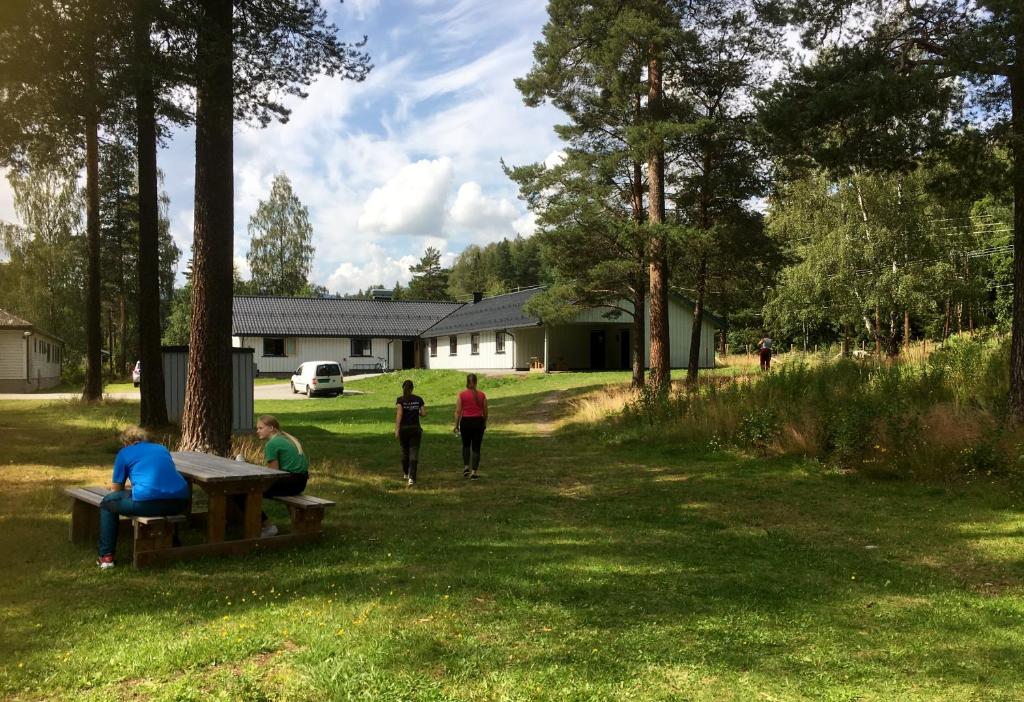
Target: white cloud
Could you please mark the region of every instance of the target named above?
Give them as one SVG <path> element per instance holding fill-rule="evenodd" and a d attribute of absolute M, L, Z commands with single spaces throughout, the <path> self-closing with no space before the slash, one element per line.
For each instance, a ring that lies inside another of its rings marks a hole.
<path fill-rule="evenodd" d="M 0 221 L 11 223 L 20 224 L 21 222 L 14 208 L 14 193 L 6 177 L 6 171 L 0 168 Z"/>
<path fill-rule="evenodd" d="M 524 237 L 531 237 L 537 230 L 537 216 L 533 211 L 529 211 L 516 219 L 512 224 L 512 229 L 518 234 Z"/>
<path fill-rule="evenodd" d="M 408 268 L 418 262 L 418 256 L 408 255 L 396 259 L 388 254 L 378 245 L 372 243 L 369 247 L 369 260 L 362 264 L 347 262 L 343 263 L 327 278 L 326 285 L 329 290 L 344 293 L 350 293 L 379 283 L 389 287 L 397 281 L 405 285 L 412 278 Z"/>
<path fill-rule="evenodd" d="M 234 265 L 243 280 L 247 280 L 251 279 L 251 270 L 246 256 L 239 256 L 235 255 L 233 259 Z"/>
<path fill-rule="evenodd" d="M 347 0 L 343 7 L 350 11 L 353 18 L 361 21 L 366 19 L 372 15 L 380 5 L 380 0 Z"/>
<path fill-rule="evenodd" d="M 474 230 L 508 229 L 512 221 L 521 215 L 518 209 L 509 199 L 486 197 L 478 183 L 470 181 L 460 187 L 450 213 L 453 222 L 463 227 Z"/>
<path fill-rule="evenodd" d="M 434 160 L 421 160 L 403 167 L 396 175 L 383 185 L 374 189 L 366 201 L 358 221 L 359 228 L 367 233 L 421 235 L 441 233 L 444 221 L 444 209 L 453 175 L 452 161 L 447 156 Z"/>

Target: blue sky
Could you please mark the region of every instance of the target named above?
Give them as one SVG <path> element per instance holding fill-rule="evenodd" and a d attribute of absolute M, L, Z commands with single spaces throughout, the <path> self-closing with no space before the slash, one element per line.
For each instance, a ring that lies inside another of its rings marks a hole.
<path fill-rule="evenodd" d="M 552 128 L 560 116 L 552 107 L 526 108 L 512 82 L 532 65 L 532 48 L 546 19 L 545 0 L 345 0 L 323 0 L 344 41 L 358 41 L 365 33 L 375 69 L 361 84 L 324 78 L 311 85 L 307 99 L 288 101 L 293 110 L 290 122 L 259 129 L 236 123 L 234 161 L 235 187 L 235 259 L 247 278 L 248 221 L 259 200 L 267 198 L 275 173 L 286 172 L 311 215 L 316 253 L 311 278 L 332 291 L 349 292 L 377 283 L 408 282 L 408 270 L 429 244 L 442 250 L 448 264 L 465 246 L 533 232 L 532 219 L 501 170 L 499 160 L 518 165 L 543 160 L 560 148 Z M 191 255 L 194 175 L 194 131 L 181 129 L 158 155 L 170 201 L 171 233 L 183 252 L 179 273 Z M 0 219 L 16 221 L 7 180 L 0 178 Z"/>
<path fill-rule="evenodd" d="M 542 160 L 560 147 L 551 127 L 560 119 L 553 107 L 526 108 L 511 81 L 530 70 L 532 45 L 546 20 L 544 0 L 509 3 L 492 0 L 348 0 L 343 4 L 328 0 L 324 4 L 346 40 L 357 40 L 365 33 L 375 68 L 363 84 L 325 78 L 312 85 L 308 99 L 291 102 L 294 111 L 288 123 L 260 130 L 237 124 L 235 146 L 235 255 L 244 275 L 248 245 L 247 222 L 259 199 L 267 197 L 274 174 L 285 171 L 311 214 L 316 252 L 312 278 L 333 291 L 348 292 L 374 284 L 409 280 L 408 268 L 430 244 L 442 250 L 449 261 L 469 243 L 481 243 L 532 231 L 531 220 L 499 165 L 499 158 L 517 164 Z M 160 156 L 171 201 L 172 234 L 185 253 L 191 249 L 194 135 L 189 131 L 178 134 Z"/>

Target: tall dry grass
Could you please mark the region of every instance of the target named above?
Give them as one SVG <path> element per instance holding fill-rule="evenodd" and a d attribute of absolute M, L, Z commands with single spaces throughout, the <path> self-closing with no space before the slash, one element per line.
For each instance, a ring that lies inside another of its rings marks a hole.
<path fill-rule="evenodd" d="M 815 358 L 792 356 L 770 372 L 711 377 L 696 389 L 677 384 L 668 396 L 611 390 L 583 401 L 577 414 L 579 421 L 604 422 L 614 416 L 617 431 L 608 436 L 615 441 L 663 439 L 716 446 L 728 445 L 763 455 L 796 455 L 810 457 L 841 466 L 895 474 L 933 477 L 961 473 L 1015 471 L 1024 461 L 1024 434 L 1007 421 L 1008 344 L 996 337 L 954 337 L 938 348 L 919 344 L 902 359 L 832 359 L 820 353 Z"/>

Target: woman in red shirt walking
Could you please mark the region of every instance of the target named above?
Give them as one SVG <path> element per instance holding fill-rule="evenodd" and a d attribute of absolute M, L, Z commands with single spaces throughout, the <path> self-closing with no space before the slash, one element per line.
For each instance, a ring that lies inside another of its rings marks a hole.
<path fill-rule="evenodd" d="M 488 413 L 487 400 L 485 394 L 477 390 L 477 374 L 469 373 L 466 380 L 467 389 L 459 393 L 456 403 L 454 432 L 461 433 L 464 469 L 463 475 L 473 480 L 478 479 L 478 471 L 481 455 L 481 446 Z"/>

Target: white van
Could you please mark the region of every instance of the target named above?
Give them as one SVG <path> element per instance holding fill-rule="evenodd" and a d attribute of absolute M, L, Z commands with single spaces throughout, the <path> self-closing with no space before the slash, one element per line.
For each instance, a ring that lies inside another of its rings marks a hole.
<path fill-rule="evenodd" d="M 333 361 L 322 360 L 302 363 L 291 377 L 291 389 L 293 393 L 303 392 L 309 397 L 318 394 L 340 396 L 344 391 L 343 377 L 340 363 Z"/>

